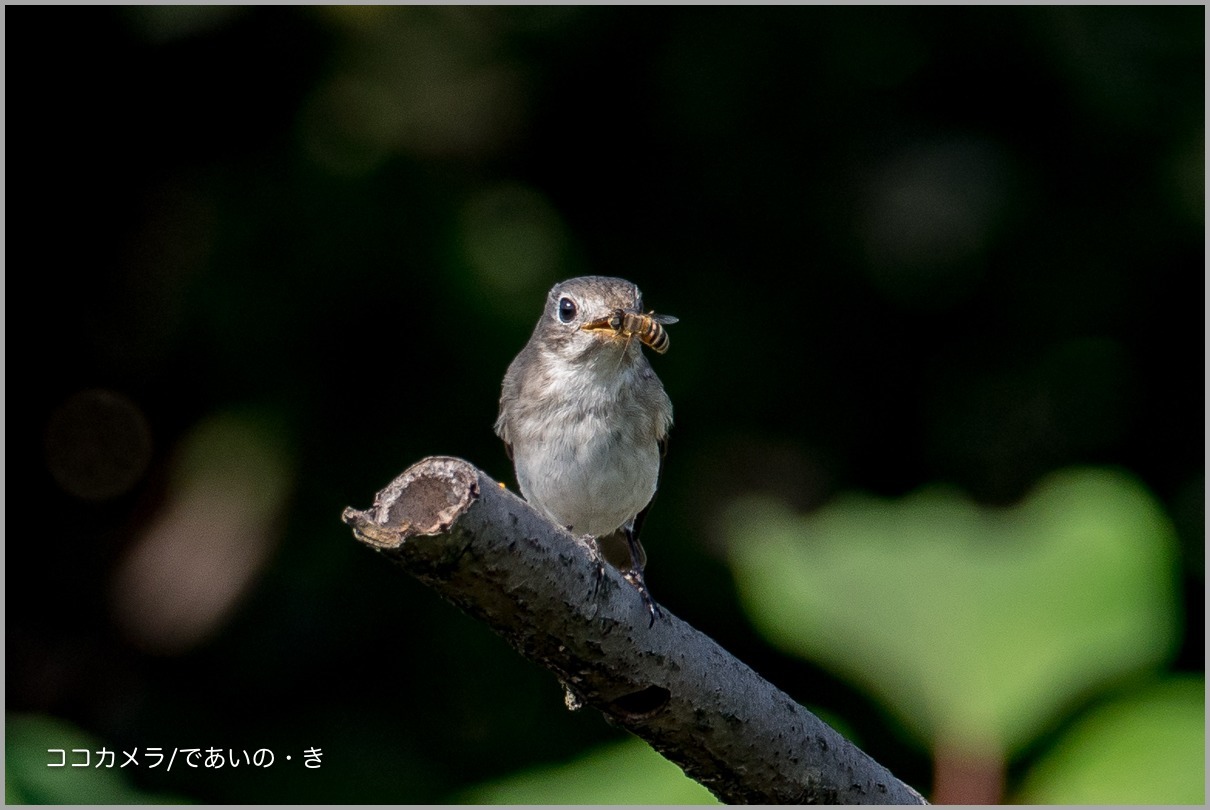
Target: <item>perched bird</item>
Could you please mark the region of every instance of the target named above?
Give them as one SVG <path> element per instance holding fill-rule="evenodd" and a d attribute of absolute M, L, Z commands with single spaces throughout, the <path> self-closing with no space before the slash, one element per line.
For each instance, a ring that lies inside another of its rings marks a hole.
<path fill-rule="evenodd" d="M 513 461 L 520 492 L 529 503 L 553 521 L 576 534 L 594 537 L 600 554 L 638 590 L 651 615 L 651 625 L 659 613 L 644 581 L 645 553 L 637 537 L 657 488 L 672 417 L 672 403 L 641 349 L 644 344 L 661 353 L 668 349 L 668 337 L 662 326 L 677 319 L 643 312 L 638 286 L 619 278 L 588 276 L 563 281 L 552 288 L 533 335 L 505 372 L 496 429 Z"/>

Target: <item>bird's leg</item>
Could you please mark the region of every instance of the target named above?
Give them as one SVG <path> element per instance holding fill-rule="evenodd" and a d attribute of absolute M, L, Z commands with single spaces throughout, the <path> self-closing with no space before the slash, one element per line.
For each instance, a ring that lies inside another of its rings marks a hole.
<path fill-rule="evenodd" d="M 595 563 L 596 569 L 594 577 L 592 597 L 596 598 L 602 583 L 605 577 L 605 562 L 597 545 L 596 538 L 591 535 L 585 535 L 576 539 L 581 543 L 586 546 L 590 556 Z M 567 526 L 568 531 L 574 533 L 572 526 Z"/>
<path fill-rule="evenodd" d="M 630 569 L 622 571 L 624 577 L 639 593 L 650 614 L 649 627 L 653 626 L 656 618 L 662 616 L 662 612 L 651 596 L 646 586 L 643 572 L 644 568 L 644 554 L 638 542 L 637 535 L 632 526 L 626 526 L 624 531 L 631 559 Z"/>

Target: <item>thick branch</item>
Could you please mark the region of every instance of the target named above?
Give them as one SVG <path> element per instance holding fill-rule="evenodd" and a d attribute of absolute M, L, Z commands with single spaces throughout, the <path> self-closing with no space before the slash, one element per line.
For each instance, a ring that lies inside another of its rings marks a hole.
<path fill-rule="evenodd" d="M 345 509 L 343 518 L 359 540 L 386 555 L 466 612 L 484 621 L 525 656 L 551 670 L 577 697 L 640 737 L 727 803 L 925 803 L 919 794 L 703 634 L 667 612 L 649 628 L 649 615 L 637 592 L 606 564 L 603 571 L 590 545 L 549 522 L 520 499 L 464 460 L 433 456 L 411 467 L 380 492 L 370 510 Z"/>

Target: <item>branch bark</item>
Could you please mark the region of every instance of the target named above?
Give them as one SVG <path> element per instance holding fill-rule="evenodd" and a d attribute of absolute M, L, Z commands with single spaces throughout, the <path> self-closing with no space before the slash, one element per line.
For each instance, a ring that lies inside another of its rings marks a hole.
<path fill-rule="evenodd" d="M 649 615 L 638 593 L 608 564 L 602 573 L 593 547 L 546 520 L 522 500 L 463 459 L 432 456 L 412 466 L 378 494 L 370 510 L 345 509 L 342 517 L 357 539 L 391 559 L 470 615 L 484 621 L 523 655 L 552 671 L 577 699 L 602 711 L 608 720 L 636 734 L 726 803 L 926 804 L 922 796 L 706 636 L 667 612 L 649 628 Z"/>

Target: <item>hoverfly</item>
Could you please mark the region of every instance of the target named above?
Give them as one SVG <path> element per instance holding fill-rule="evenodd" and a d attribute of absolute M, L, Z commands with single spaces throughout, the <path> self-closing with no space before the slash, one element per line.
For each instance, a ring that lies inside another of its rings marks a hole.
<path fill-rule="evenodd" d="M 657 314 L 653 311 L 645 314 L 632 312 L 622 309 L 615 309 L 607 316 L 585 324 L 581 328 L 587 330 L 612 330 L 615 334 L 628 339 L 635 337 L 654 351 L 661 354 L 667 352 L 671 340 L 663 326 L 677 323 L 679 319 L 673 316 Z"/>

